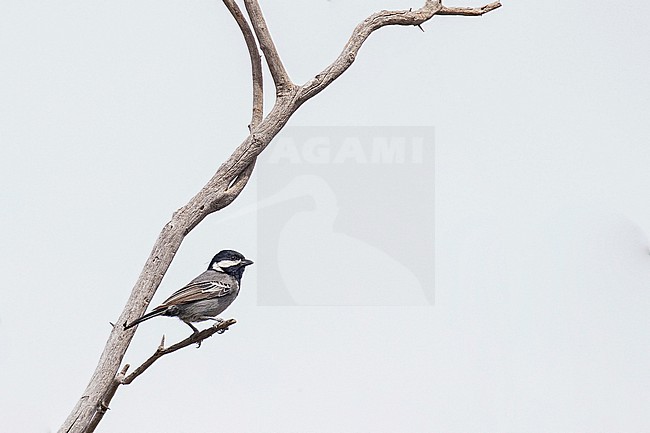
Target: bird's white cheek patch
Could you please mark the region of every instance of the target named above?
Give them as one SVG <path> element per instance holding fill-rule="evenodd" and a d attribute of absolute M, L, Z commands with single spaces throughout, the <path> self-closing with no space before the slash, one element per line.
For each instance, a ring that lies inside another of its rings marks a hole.
<path fill-rule="evenodd" d="M 241 263 L 241 260 L 223 260 L 219 262 L 218 261 L 217 266 L 222 269 L 227 268 L 234 266 L 235 266 Z"/>

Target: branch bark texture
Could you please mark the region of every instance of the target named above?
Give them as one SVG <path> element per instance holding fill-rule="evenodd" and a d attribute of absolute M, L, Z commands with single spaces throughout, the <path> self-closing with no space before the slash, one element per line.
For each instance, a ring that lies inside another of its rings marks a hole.
<path fill-rule="evenodd" d="M 304 103 L 322 91 L 351 66 L 362 45 L 373 32 L 385 26 L 419 26 L 437 14 L 446 15 L 481 15 L 501 6 L 500 2 L 494 2 L 480 8 L 450 8 L 442 6 L 441 1 L 427 0 L 421 8 L 415 10 L 383 11 L 372 14 L 357 26 L 340 54 L 329 66 L 302 85 L 296 85 L 291 81 L 271 36 L 257 0 L 244 0 L 250 23 L 245 18 L 235 0 L 222 0 L 241 30 L 250 55 L 253 81 L 253 107 L 249 134 L 206 184 L 187 204 L 176 211 L 169 222 L 164 226 L 133 289 L 125 307 L 111 333 L 95 370 L 84 393 L 60 429 L 58 433 L 88 433 L 93 431 L 107 407 L 107 403 L 125 379 L 126 370 L 118 371 L 136 328 L 125 330 L 119 324 L 132 321 L 144 313 L 186 235 L 208 215 L 229 205 L 241 192 L 249 180 L 257 157 L 286 124 L 294 112 Z M 273 78 L 276 91 L 276 100 L 269 113 L 263 118 L 263 89 L 261 63 L 258 43 Z"/>

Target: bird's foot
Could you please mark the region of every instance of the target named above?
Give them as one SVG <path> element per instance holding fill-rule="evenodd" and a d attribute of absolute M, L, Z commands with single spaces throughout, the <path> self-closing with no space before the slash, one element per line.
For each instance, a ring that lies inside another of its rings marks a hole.
<path fill-rule="evenodd" d="M 203 340 L 199 340 L 198 342 L 197 340 L 197 345 L 196 347 L 197 349 L 201 347 L 202 341 Z M 193 333 L 191 336 L 192 337 L 196 336 L 199 332 L 198 330 L 194 332 Z"/>
<path fill-rule="evenodd" d="M 216 327 L 225 321 L 223 319 L 216 317 L 218 318 L 212 318 L 209 320 L 214 320 L 216 323 L 212 326 Z M 217 329 L 217 334 L 222 334 L 227 330 L 225 329 L 219 329 L 218 331 Z"/>

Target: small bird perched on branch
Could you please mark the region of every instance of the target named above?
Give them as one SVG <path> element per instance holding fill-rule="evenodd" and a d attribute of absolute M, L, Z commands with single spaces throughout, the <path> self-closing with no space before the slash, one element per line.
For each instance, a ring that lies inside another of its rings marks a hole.
<path fill-rule="evenodd" d="M 148 313 L 128 324 L 125 323 L 124 328 L 127 329 L 156 316 L 168 316 L 177 317 L 191 327 L 194 333 L 198 332 L 197 328 L 193 326 L 191 322 L 198 322 L 208 320 L 221 320 L 215 317 L 223 312 L 234 300 L 238 295 L 241 283 L 241 279 L 246 266 L 253 264 L 251 260 L 246 259 L 241 253 L 231 250 L 222 250 L 212 258 L 207 270 L 195 278 L 191 282 L 174 293 L 160 305 Z"/>

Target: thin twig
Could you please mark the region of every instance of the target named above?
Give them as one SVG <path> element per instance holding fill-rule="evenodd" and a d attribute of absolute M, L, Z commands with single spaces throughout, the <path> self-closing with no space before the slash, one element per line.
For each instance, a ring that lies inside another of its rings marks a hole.
<path fill-rule="evenodd" d="M 456 14 L 471 15 L 481 15 L 502 6 L 499 1 L 486 5 L 481 8 L 447 8 L 441 5 L 441 1 L 427 0 L 421 8 L 415 10 L 389 11 L 382 11 L 371 15 L 356 27 L 341 53 L 336 60 L 304 85 L 300 86 L 298 100 L 300 105 L 323 90 L 350 67 L 364 42 L 373 32 L 383 27 L 392 25 L 409 26 L 419 26 L 436 15 L 446 11 L 446 15 Z"/>
<path fill-rule="evenodd" d="M 479 8 L 463 7 L 447 7 L 443 6 L 437 13 L 439 15 L 449 15 L 472 16 L 480 16 L 486 13 L 496 9 L 502 6 L 500 2 L 498 1 L 486 5 Z"/>
<path fill-rule="evenodd" d="M 131 383 L 157 360 L 163 356 L 195 343 L 199 343 L 217 333 L 223 333 L 232 325 L 236 323 L 236 319 L 229 319 L 218 323 L 183 340 L 167 348 L 164 347 L 165 341 L 164 335 L 158 347 L 152 356 L 130 374 L 126 377 L 126 372 L 130 368 L 130 364 L 125 364 L 122 369 L 115 377 L 98 405 L 92 418 L 84 432 L 94 432 L 99 423 L 110 408 L 110 403 L 120 385 L 127 385 Z"/>
<path fill-rule="evenodd" d="M 259 4 L 258 0 L 244 0 L 245 7 L 265 58 L 276 87 L 276 95 L 279 97 L 288 93 L 294 87 L 279 55 L 269 31 Z"/>
<path fill-rule="evenodd" d="M 385 10 L 373 14 L 357 25 L 345 46 L 335 61 L 309 81 L 300 87 L 298 99 L 301 103 L 311 98 L 323 90 L 349 68 L 354 61 L 362 45 L 373 32 L 383 27 L 392 25 L 411 26 L 417 26 L 433 17 L 442 7 L 440 1 L 427 0 L 421 8 L 414 10 L 389 11 Z"/>
<path fill-rule="evenodd" d="M 228 329 L 230 326 L 236 323 L 236 319 L 228 319 L 199 332 L 191 335 L 185 339 L 173 345 L 166 348 L 164 346 L 165 340 L 164 335 L 160 344 L 154 353 L 144 362 L 121 381 L 121 384 L 126 385 L 130 384 L 135 379 L 143 373 L 156 361 L 163 356 L 181 349 L 195 343 L 199 343 L 217 333 L 221 333 Z"/>

